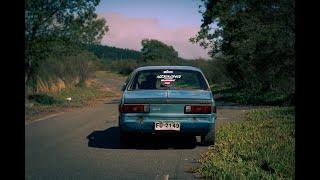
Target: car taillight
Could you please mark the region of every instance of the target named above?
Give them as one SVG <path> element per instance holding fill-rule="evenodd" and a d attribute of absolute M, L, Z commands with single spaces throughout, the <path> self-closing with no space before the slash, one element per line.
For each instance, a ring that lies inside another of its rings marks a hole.
<path fill-rule="evenodd" d="M 124 113 L 148 113 L 150 110 L 150 105 L 148 104 L 120 104 L 119 107 L 119 112 Z"/>
<path fill-rule="evenodd" d="M 212 112 L 212 106 L 210 105 L 186 105 L 185 108 L 185 113 L 188 114 L 211 114 Z M 214 109 L 215 111 L 215 107 L 214 105 Z"/>

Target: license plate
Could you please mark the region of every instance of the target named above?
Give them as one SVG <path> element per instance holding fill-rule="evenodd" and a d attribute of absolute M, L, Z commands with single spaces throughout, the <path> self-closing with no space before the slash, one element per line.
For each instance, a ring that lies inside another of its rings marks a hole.
<path fill-rule="evenodd" d="M 176 122 L 155 122 L 155 130 L 171 130 L 180 131 L 180 123 Z"/>

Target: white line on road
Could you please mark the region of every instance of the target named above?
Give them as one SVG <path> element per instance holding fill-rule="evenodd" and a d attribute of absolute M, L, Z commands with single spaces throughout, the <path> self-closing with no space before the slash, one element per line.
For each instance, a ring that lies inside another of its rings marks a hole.
<path fill-rule="evenodd" d="M 56 116 L 57 116 L 64 113 L 65 112 L 61 112 L 61 113 L 50 115 L 46 117 L 35 120 L 32 121 L 26 124 L 24 125 L 26 125 L 40 121 L 46 119 Z"/>
<path fill-rule="evenodd" d="M 156 176 L 155 180 L 168 180 L 169 178 L 169 174 L 165 175 L 163 175 L 159 177 L 159 175 Z M 161 179 L 161 177 L 162 177 L 162 178 Z"/>

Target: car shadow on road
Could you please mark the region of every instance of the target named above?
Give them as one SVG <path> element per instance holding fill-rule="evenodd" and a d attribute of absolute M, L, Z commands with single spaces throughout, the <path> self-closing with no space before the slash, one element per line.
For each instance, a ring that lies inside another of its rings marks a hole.
<path fill-rule="evenodd" d="M 118 127 L 112 127 L 102 131 L 95 131 L 87 136 L 88 142 L 88 147 L 98 148 L 113 149 L 137 149 L 146 150 L 169 149 L 192 149 L 196 148 L 198 144 L 197 140 L 195 136 L 185 136 L 179 135 L 181 136 L 167 134 L 163 135 L 146 135 L 148 134 L 140 135 L 134 135 L 130 137 L 127 144 L 120 144 L 119 129 Z"/>

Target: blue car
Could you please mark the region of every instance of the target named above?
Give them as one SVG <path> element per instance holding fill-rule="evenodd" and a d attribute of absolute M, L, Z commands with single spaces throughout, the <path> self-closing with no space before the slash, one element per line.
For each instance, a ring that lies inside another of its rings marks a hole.
<path fill-rule="evenodd" d="M 201 136 L 201 143 L 205 145 L 214 145 L 215 141 L 215 121 L 217 117 L 216 112 L 216 108 L 214 98 L 207 81 L 203 73 L 199 68 L 188 66 L 146 66 L 135 69 L 130 75 L 124 84 L 122 97 L 119 106 L 119 117 L 120 143 L 126 143 L 131 134 L 136 133 L 141 134 L 145 133 L 158 134 L 167 133 L 193 135 L 194 136 Z"/>

